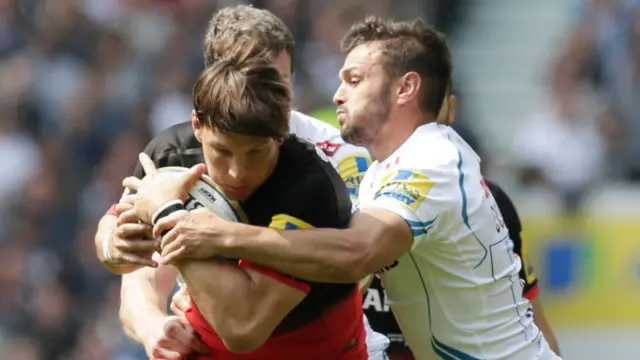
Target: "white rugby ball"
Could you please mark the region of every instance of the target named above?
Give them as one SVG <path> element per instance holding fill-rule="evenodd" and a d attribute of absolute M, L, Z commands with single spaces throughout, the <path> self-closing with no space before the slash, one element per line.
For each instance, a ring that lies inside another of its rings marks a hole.
<path fill-rule="evenodd" d="M 189 192 L 189 197 L 185 202 L 185 206 L 188 211 L 203 207 L 207 207 L 216 214 L 226 220 L 236 222 L 244 222 L 244 217 L 242 211 L 237 204 L 229 200 L 215 184 L 209 176 L 204 175 L 196 183 Z M 180 175 L 189 169 L 182 167 L 164 167 L 157 170 L 158 172 Z"/>
<path fill-rule="evenodd" d="M 246 217 L 243 214 L 242 210 L 237 203 L 230 201 L 217 186 L 209 176 L 203 175 L 201 179 L 196 182 L 189 192 L 189 197 L 185 202 L 185 208 L 189 211 L 199 208 L 206 207 L 222 218 L 234 222 L 245 222 Z M 157 170 L 160 172 L 174 174 L 177 176 L 182 174 L 189 169 L 182 167 L 164 167 Z M 185 285 L 181 275 L 178 275 L 177 283 L 180 288 Z M 234 259 L 234 257 L 222 255 L 221 256 L 228 259 Z"/>

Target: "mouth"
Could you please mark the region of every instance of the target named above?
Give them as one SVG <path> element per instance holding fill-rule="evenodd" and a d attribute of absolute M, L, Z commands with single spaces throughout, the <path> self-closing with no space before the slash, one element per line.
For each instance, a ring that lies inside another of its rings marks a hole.
<path fill-rule="evenodd" d="M 346 122 L 347 118 L 346 112 L 342 111 L 338 111 L 337 114 L 337 120 L 340 125 L 342 125 Z"/>
<path fill-rule="evenodd" d="M 230 199 L 231 200 L 242 200 L 247 197 L 247 196 L 250 192 L 250 188 L 243 186 L 237 187 L 239 186 L 223 186 L 225 185 L 221 186 L 221 187 L 226 197 Z"/>

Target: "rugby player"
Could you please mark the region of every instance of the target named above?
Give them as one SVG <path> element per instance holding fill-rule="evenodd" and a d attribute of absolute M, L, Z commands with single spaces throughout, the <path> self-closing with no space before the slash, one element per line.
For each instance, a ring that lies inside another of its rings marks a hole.
<path fill-rule="evenodd" d="M 442 35 L 420 22 L 397 22 L 370 17 L 350 29 L 341 43 L 348 56 L 340 73 L 342 82 L 334 97 L 343 138 L 350 143 L 367 147 L 376 161 L 368 169 L 359 187 L 359 210 L 354 216 L 348 229 L 273 230 L 234 223 L 212 216 L 205 231 L 192 229 L 189 213 L 177 223 L 169 218 L 154 225 L 155 235 L 176 226 L 184 231 L 170 231 L 162 241 L 175 244 L 162 250 L 164 262 L 175 262 L 193 255 L 179 251 L 181 243 L 200 241 L 200 251 L 235 255 L 298 277 L 318 281 L 353 282 L 378 272 L 395 316 L 407 343 L 417 359 L 428 359 L 433 351 L 442 359 L 480 359 L 545 360 L 558 359 L 534 322 L 529 302 L 523 295 L 523 285 L 519 278 L 522 262 L 514 256 L 512 241 L 494 197 L 484 184 L 478 156 L 448 125 L 437 123 L 436 118 L 447 91 L 452 69 L 450 52 Z M 175 187 L 186 186 L 176 181 Z"/>
<path fill-rule="evenodd" d="M 204 353 L 207 349 L 193 336 L 189 325 L 180 322 L 178 317 L 166 316 L 166 303 L 178 273 L 170 266 L 161 266 L 157 268 L 139 268 L 143 266 L 158 266 L 151 258 L 153 243 L 140 239 L 149 230 L 147 225 L 137 223 L 137 217 L 130 217 L 116 228 L 116 217 L 131 207 L 126 197 L 118 204 L 113 206 L 101 221 L 95 239 L 98 257 L 109 270 L 119 274 L 124 274 L 122 288 L 121 320 L 129 337 L 145 345 L 148 354 L 161 354 L 168 358 L 176 358 L 194 351 Z M 206 32 L 204 48 L 205 62 L 208 66 L 224 55 L 237 33 L 255 31 L 260 35 L 259 42 L 270 52 L 273 63 L 284 79 L 292 80 L 293 37 L 282 21 L 270 12 L 245 6 L 223 8 L 214 15 Z M 346 144 L 342 141 L 338 130 L 320 121 L 292 110 L 290 120 L 290 131 L 317 144 L 327 155 L 345 181 L 354 202 L 357 198 L 357 186 L 371 159 L 365 149 Z M 388 339 L 367 329 L 367 345 L 371 359 L 383 359 Z M 170 165 L 170 159 L 158 156 L 154 158 L 159 166 Z M 137 166 L 134 176 L 142 177 L 142 166 Z M 159 151 L 150 144 L 147 149 L 151 155 Z M 155 139 L 152 144 L 159 143 Z"/>
<path fill-rule="evenodd" d="M 486 184 L 495 199 L 509 234 L 514 243 L 514 253 L 518 255 L 523 264 L 519 274 L 520 278 L 524 283 L 524 296 L 530 301 L 534 316 L 534 320 L 556 354 L 560 355 L 556 338 L 544 314 L 538 294 L 538 280 L 533 267 L 529 262 L 526 252 L 525 244 L 521 235 L 522 227 L 519 216 L 514 205 L 504 190 L 495 183 L 487 179 Z M 374 330 L 387 336 L 391 341 L 386 353 L 391 360 L 411 360 L 415 359 L 410 349 L 406 344 L 397 322 L 385 298 L 384 289 L 378 277 L 375 277 L 363 298 L 363 309 Z M 440 123 L 451 125 L 455 119 L 456 95 L 448 95 L 444 101 L 437 120 Z M 434 359 L 438 357 L 435 352 L 428 357 Z"/>
<path fill-rule="evenodd" d="M 240 202 L 249 222 L 254 225 L 276 228 L 306 228 L 318 226 L 347 228 L 351 214 L 351 202 L 345 185 L 324 154 L 311 143 L 288 134 L 290 92 L 268 57 L 255 53 L 250 42 L 244 44 L 242 34 L 234 41 L 239 48 L 205 69 L 197 80 L 194 89 L 194 111 L 191 123 L 177 125 L 161 132 L 152 154 L 180 165 L 205 172 L 204 162 L 211 177 L 230 200 Z M 302 281 L 244 260 L 211 259 L 206 253 L 198 253 L 199 260 L 182 261 L 175 264 L 186 284 L 192 299 L 192 308 L 186 314 L 189 323 L 211 350 L 211 355 L 200 355 L 198 359 L 298 359 L 302 352 L 309 359 L 367 359 L 360 292 L 356 283 L 337 284 Z M 186 200 L 188 187 L 181 195 L 167 188 L 150 157 L 143 153 L 140 160 L 146 175 L 143 180 L 133 177 L 124 180 L 123 185 L 136 192 L 135 207 L 128 211 L 147 223 L 158 221 L 162 215 L 177 217 L 188 213 L 180 200 L 172 205 L 173 212 L 162 211 L 157 215 L 161 206 L 177 198 Z M 199 224 L 204 225 L 211 210 L 192 210 L 192 216 L 200 215 Z"/>

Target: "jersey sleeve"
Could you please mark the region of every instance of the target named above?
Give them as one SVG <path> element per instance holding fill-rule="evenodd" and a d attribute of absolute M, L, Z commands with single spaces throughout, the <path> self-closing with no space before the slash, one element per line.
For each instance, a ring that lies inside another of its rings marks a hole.
<path fill-rule="evenodd" d="M 522 262 L 522 268 L 519 275 L 525 284 L 524 289 L 524 296 L 530 300 L 536 297 L 539 292 L 538 281 L 535 270 L 528 257 L 526 245 L 522 236 L 522 225 L 517 211 L 513 203 L 504 190 L 496 184 L 488 181 L 487 185 L 495 199 L 505 222 L 510 237 L 514 243 L 514 251 L 520 258 Z"/>
<path fill-rule="evenodd" d="M 460 190 L 458 184 L 458 177 L 455 173 L 441 169 L 430 170 L 413 168 L 400 168 L 387 173 L 377 188 L 372 205 L 394 213 L 404 219 L 411 229 L 414 239 L 414 246 L 419 241 L 428 240 L 431 228 L 436 225 L 437 218 L 441 212 L 449 210 L 454 202 L 460 204 Z"/>

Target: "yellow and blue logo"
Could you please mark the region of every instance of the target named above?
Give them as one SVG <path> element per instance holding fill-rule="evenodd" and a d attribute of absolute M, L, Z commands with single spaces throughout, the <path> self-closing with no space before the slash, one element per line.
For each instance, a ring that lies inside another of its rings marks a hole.
<path fill-rule="evenodd" d="M 358 197 L 358 189 L 363 177 L 371 163 L 371 158 L 364 154 L 351 154 L 341 159 L 338 164 L 338 168 L 340 175 L 345 183 L 349 192 L 352 197 Z"/>
<path fill-rule="evenodd" d="M 423 201 L 434 184 L 426 175 L 420 173 L 416 170 L 398 170 L 389 174 L 383 179 L 381 187 L 375 195 L 376 199 L 380 197 L 386 197 L 391 198 L 400 202 L 405 206 L 414 211 L 418 208 Z"/>
<path fill-rule="evenodd" d="M 279 214 L 274 216 L 273 216 L 269 227 L 278 230 L 288 230 L 307 229 L 314 228 L 314 226 L 304 221 L 289 215 L 283 214 Z"/>

